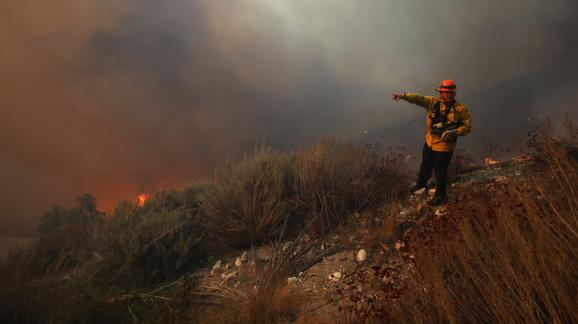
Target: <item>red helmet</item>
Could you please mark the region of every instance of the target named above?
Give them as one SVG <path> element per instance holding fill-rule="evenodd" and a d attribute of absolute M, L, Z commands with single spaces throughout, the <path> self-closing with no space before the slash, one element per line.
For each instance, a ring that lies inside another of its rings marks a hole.
<path fill-rule="evenodd" d="M 451 79 L 447 79 L 442 81 L 436 90 L 440 92 L 455 92 L 457 89 L 456 83 L 452 80 Z"/>

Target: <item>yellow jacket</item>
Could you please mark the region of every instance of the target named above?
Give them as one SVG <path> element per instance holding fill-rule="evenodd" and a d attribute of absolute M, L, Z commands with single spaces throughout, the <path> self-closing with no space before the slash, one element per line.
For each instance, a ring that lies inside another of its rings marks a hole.
<path fill-rule="evenodd" d="M 454 137 L 452 140 L 445 141 L 441 141 L 441 135 L 433 134 L 430 133 L 431 117 L 435 106 L 438 101 L 440 102 L 440 109 L 442 112 L 446 110 L 446 106 L 439 98 L 431 96 L 422 96 L 418 94 L 408 93 L 402 94 L 402 99 L 422 107 L 426 109 L 427 114 L 426 123 L 426 143 L 433 151 L 446 152 L 454 151 L 458 139 Z M 456 120 L 460 122 L 460 126 L 456 130 L 456 134 L 459 136 L 463 136 L 471 132 L 471 118 L 470 113 L 465 104 L 456 101 L 454 105 L 454 110 L 447 115 L 447 121 L 450 122 Z"/>

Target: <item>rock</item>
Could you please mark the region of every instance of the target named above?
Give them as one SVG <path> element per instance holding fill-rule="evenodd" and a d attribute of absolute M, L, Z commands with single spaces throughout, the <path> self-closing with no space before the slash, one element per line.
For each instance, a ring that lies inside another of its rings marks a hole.
<path fill-rule="evenodd" d="M 330 274 L 328 278 L 329 280 L 334 281 L 340 281 L 342 277 L 342 273 L 340 272 L 335 272 L 331 274 Z"/>
<path fill-rule="evenodd" d="M 356 258 L 357 262 L 361 262 L 365 261 L 367 257 L 367 253 L 364 249 L 360 249 L 357 253 Z"/>
<path fill-rule="evenodd" d="M 214 265 L 212 268 L 211 274 L 212 273 L 213 273 L 221 268 L 221 260 L 218 260 Z"/>
<path fill-rule="evenodd" d="M 446 208 L 443 207 L 441 208 L 436 209 L 434 213 L 436 217 L 437 218 L 438 218 L 444 215 L 446 211 Z"/>
<path fill-rule="evenodd" d="M 237 272 L 235 271 L 233 271 L 229 273 L 223 273 L 220 277 L 226 281 L 236 276 L 237 274 Z"/>
<path fill-rule="evenodd" d="M 236 258 L 234 263 L 236 267 L 240 267 L 242 264 L 242 259 L 239 257 Z"/>
<path fill-rule="evenodd" d="M 299 282 L 299 279 L 296 277 L 289 277 L 287 280 L 288 285 L 293 285 Z"/>
<path fill-rule="evenodd" d="M 426 187 L 422 188 L 413 192 L 414 195 L 421 195 L 425 192 L 426 188 L 424 188 Z"/>

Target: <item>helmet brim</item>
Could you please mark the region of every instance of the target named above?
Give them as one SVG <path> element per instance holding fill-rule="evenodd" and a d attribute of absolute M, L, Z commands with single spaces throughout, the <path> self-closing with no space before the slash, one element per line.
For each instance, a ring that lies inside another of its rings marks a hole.
<path fill-rule="evenodd" d="M 458 89 L 453 89 L 441 88 L 437 88 L 436 91 L 441 92 L 456 92 L 457 90 Z"/>

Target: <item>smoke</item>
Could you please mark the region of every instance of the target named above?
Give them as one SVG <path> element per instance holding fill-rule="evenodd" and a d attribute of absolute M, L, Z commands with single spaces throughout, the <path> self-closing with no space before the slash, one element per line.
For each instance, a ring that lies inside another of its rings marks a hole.
<path fill-rule="evenodd" d="M 365 130 L 386 144 L 406 144 L 413 150 L 423 139 L 423 111 L 402 103 L 391 104 L 390 92 L 413 91 L 431 95 L 440 79 L 452 78 L 458 82 L 460 99 L 468 103 L 474 117 L 474 133 L 462 145 L 473 146 L 485 137 L 507 138 L 514 128 L 525 129 L 533 125 L 529 120 L 559 116 L 564 110 L 575 113 L 578 85 L 578 66 L 575 62 L 578 4 L 572 0 L 461 1 L 457 0 L 420 1 L 270 0 L 215 1 L 211 0 L 53 0 L 41 1 L 26 0 L 0 4 L 2 50 L 0 54 L 1 87 L 0 106 L 0 224 L 17 232 L 33 228 L 44 211 L 54 204 L 69 204 L 74 196 L 88 191 L 96 195 L 103 207 L 110 209 L 118 198 L 133 198 L 140 192 L 180 186 L 211 173 L 215 165 L 239 156 L 264 138 L 276 149 L 295 148 L 322 134 L 345 139 L 364 140 Z"/>

